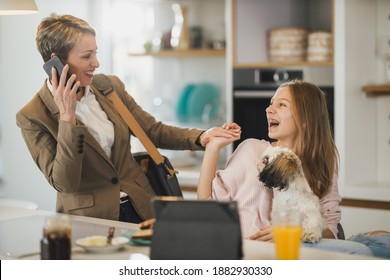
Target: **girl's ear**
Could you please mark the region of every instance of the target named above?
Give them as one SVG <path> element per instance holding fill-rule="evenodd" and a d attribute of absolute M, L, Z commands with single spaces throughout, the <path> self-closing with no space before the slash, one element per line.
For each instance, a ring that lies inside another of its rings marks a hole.
<path fill-rule="evenodd" d="M 56 55 L 57 57 L 57 53 L 51 53 L 51 58 L 55 57 Z"/>

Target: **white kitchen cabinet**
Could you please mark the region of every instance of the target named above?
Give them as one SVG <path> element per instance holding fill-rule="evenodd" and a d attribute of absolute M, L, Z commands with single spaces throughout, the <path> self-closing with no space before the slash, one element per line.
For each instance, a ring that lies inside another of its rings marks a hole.
<path fill-rule="evenodd" d="M 353 207 L 341 206 L 342 214 L 342 218 L 341 223 L 343 226 L 345 237 L 348 238 L 355 234 L 378 230 L 385 230 L 390 232 L 390 211 L 378 209 L 358 207 Z"/>
<path fill-rule="evenodd" d="M 351 199 L 381 201 L 390 202 L 390 95 L 382 94 L 376 95 L 368 94 L 362 89 L 367 85 L 383 84 L 384 70 L 382 58 L 378 56 L 377 49 L 378 38 L 382 36 L 390 36 L 390 2 L 386 0 L 335 0 L 335 100 L 336 122 L 335 129 L 336 141 L 340 154 L 341 162 L 339 183 L 340 191 L 343 197 Z"/>

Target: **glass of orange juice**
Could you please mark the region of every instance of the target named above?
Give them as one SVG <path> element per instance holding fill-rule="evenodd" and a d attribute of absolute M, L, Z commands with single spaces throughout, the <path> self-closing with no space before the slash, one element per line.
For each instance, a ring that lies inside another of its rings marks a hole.
<path fill-rule="evenodd" d="M 280 211 L 273 211 L 272 216 L 272 229 L 275 248 L 276 258 L 280 260 L 294 260 L 299 259 L 302 232 L 301 221 L 300 213 L 292 210 L 282 210 Z"/>

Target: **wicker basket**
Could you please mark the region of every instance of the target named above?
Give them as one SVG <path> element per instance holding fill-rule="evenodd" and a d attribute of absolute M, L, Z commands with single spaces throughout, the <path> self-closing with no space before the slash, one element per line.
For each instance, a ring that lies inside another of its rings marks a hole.
<path fill-rule="evenodd" d="M 268 38 L 269 56 L 270 61 L 275 62 L 286 62 L 305 61 L 306 57 L 307 42 L 307 38 L 308 30 L 304 28 L 298 28 L 292 27 L 290 28 L 277 28 L 269 30 Z"/>
<path fill-rule="evenodd" d="M 330 61 L 332 58 L 332 37 L 331 33 L 323 31 L 315 31 L 317 32 L 312 32 L 308 35 L 308 39 L 307 60 L 310 61 Z"/>

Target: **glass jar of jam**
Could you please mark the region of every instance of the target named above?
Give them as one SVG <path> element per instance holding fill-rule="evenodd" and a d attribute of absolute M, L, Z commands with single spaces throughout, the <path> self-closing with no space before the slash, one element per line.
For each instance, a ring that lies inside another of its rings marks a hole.
<path fill-rule="evenodd" d="M 42 260 L 71 260 L 71 232 L 72 232 L 70 220 L 69 220 L 68 216 L 62 215 L 55 215 L 57 216 L 46 217 L 43 230 L 43 236 L 40 243 L 41 255 Z"/>

